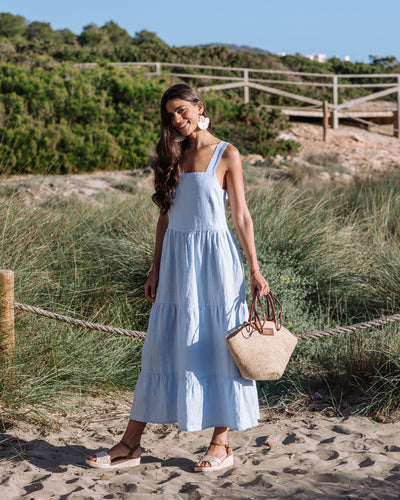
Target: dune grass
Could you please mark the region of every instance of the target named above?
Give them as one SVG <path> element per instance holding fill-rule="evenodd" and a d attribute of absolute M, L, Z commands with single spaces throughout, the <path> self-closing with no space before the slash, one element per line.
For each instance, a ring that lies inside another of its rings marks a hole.
<path fill-rule="evenodd" d="M 389 179 L 367 184 L 355 183 L 347 188 L 301 192 L 286 182 L 268 183 L 251 187 L 246 195 L 253 218 L 260 266 L 272 289 L 284 305 L 284 324 L 295 333 L 342 325 L 400 311 L 400 253 L 398 224 L 400 213 L 400 176 L 394 175 Z M 129 197 L 111 193 L 100 194 L 95 201 L 55 198 L 43 205 L 27 208 L 19 194 L 8 191 L 0 191 L 0 267 L 15 271 L 15 295 L 17 301 L 98 322 L 131 329 L 146 330 L 150 306 L 143 296 L 143 287 L 152 259 L 157 212 L 148 195 L 134 190 Z M 24 313 L 16 313 L 16 353 L 12 365 L 4 365 L 0 377 L 0 412 L 5 417 L 43 419 L 47 409 L 58 408 L 70 394 L 92 394 L 119 389 L 133 390 L 139 372 L 142 341 L 84 330 Z M 270 405 L 282 401 L 302 398 L 314 404 L 315 394 L 326 395 L 325 400 L 338 407 L 367 412 L 396 412 L 400 405 L 400 325 L 389 325 L 381 328 L 314 341 L 300 341 L 284 377 L 276 382 L 259 383 L 261 401 Z"/>

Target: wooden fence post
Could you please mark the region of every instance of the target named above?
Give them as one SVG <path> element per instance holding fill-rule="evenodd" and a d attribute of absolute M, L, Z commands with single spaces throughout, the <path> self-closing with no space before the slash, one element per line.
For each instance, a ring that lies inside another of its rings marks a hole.
<path fill-rule="evenodd" d="M 328 101 L 324 100 L 323 103 L 323 140 L 326 141 L 327 139 L 328 130 L 329 126 L 329 116 Z"/>
<path fill-rule="evenodd" d="M 394 124 L 393 122 L 394 130 L 394 136 L 398 138 L 400 138 L 400 76 L 397 76 L 397 86 L 398 84 L 397 91 L 397 109 L 394 113 Z"/>
<path fill-rule="evenodd" d="M 338 104 L 338 76 L 334 74 L 333 79 L 333 103 L 334 107 L 332 113 L 332 127 L 333 129 L 337 129 L 339 125 L 338 112 L 337 108 Z"/>
<path fill-rule="evenodd" d="M 13 271 L 7 270 L 0 270 L 0 355 L 3 361 L 11 361 L 14 354 L 15 345 L 14 322 L 14 275 Z"/>
<path fill-rule="evenodd" d="M 244 103 L 247 104 L 249 103 L 249 89 L 248 85 L 249 73 L 248 69 L 244 69 L 243 73 L 244 79 L 244 84 L 245 82 L 244 89 Z"/>

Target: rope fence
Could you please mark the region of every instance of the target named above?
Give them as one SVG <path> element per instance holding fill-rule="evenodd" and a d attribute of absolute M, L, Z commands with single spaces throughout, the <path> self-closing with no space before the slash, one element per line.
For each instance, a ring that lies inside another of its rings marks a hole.
<path fill-rule="evenodd" d="M 142 339 L 146 337 L 146 332 L 120 328 L 108 325 L 104 325 L 74 318 L 48 311 L 44 309 L 20 303 L 14 301 L 14 273 L 11 271 L 0 270 L 0 349 L 9 359 L 13 357 L 15 341 L 14 326 L 14 310 L 18 310 L 39 316 L 92 330 Z M 396 314 L 347 326 L 327 329 L 322 331 L 318 331 L 296 334 L 297 338 L 306 340 L 329 337 L 343 333 L 350 333 L 359 330 L 364 330 L 368 328 L 379 327 L 389 323 L 400 321 L 400 314 Z"/>
<path fill-rule="evenodd" d="M 348 326 L 334 328 L 328 329 L 322 331 L 318 331 L 300 334 L 295 335 L 300 339 L 310 339 L 321 338 L 336 335 L 342 333 L 347 333 L 354 332 L 358 330 L 364 330 L 368 328 L 378 327 L 391 322 L 400 321 L 400 314 L 393 314 L 395 315 L 385 316 L 381 318 L 364 322 L 358 323 Z"/>
<path fill-rule="evenodd" d="M 107 325 L 103 325 L 86 321 L 55 313 L 39 308 L 32 306 L 14 302 L 14 309 L 19 310 L 58 321 L 89 329 L 106 333 L 111 333 L 130 337 L 145 338 L 146 332 L 130 330 L 120 328 Z"/>
<path fill-rule="evenodd" d="M 18 310 L 31 313 L 40 316 L 78 326 L 93 330 L 109 333 L 118 334 L 130 337 L 145 338 L 146 332 L 123 329 L 116 327 L 94 323 L 58 314 L 36 307 L 14 302 L 14 308 Z M 348 333 L 369 328 L 382 326 L 382 325 L 400 320 L 400 313 L 395 315 L 387 316 L 377 319 L 342 327 L 328 329 L 321 331 L 317 331 L 299 334 L 295 334 L 297 338 L 306 340 L 333 336 L 342 333 Z"/>

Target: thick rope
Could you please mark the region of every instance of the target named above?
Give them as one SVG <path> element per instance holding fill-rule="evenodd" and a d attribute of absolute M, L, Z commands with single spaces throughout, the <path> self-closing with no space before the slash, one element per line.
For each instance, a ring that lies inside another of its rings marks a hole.
<path fill-rule="evenodd" d="M 395 322 L 400 320 L 400 314 L 394 314 L 394 315 L 382 317 L 382 318 L 355 324 L 348 326 L 329 329 L 322 331 L 318 331 L 295 335 L 300 339 L 307 339 L 318 338 L 336 335 L 336 334 L 353 332 L 357 330 L 362 330 L 373 327 L 378 327 L 383 325 L 387 323 Z"/>
<path fill-rule="evenodd" d="M 58 314 L 36 307 L 14 302 L 14 308 L 16 309 L 59 321 L 90 329 L 107 333 L 113 333 L 131 337 L 144 338 L 147 332 L 129 330 L 111 326 L 103 325 L 73 318 L 63 315 Z M 343 333 L 347 333 L 374 327 L 378 327 L 382 325 L 400 320 L 400 314 L 395 314 L 377 319 L 355 324 L 348 326 L 329 329 L 322 331 L 311 332 L 300 334 L 296 334 L 297 338 L 306 340 L 331 336 Z"/>
<path fill-rule="evenodd" d="M 23 311 L 28 312 L 51 319 L 86 328 L 107 333 L 113 333 L 131 337 L 144 338 L 146 334 L 145 332 L 129 330 L 111 326 L 103 325 L 73 318 L 63 315 L 58 314 L 36 307 L 14 302 L 14 308 Z"/>

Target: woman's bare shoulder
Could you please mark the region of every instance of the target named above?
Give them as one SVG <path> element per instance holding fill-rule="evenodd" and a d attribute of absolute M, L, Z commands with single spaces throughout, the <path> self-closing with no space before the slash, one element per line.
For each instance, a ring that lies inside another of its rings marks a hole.
<path fill-rule="evenodd" d="M 241 156 L 239 151 L 236 147 L 229 143 L 226 148 L 222 156 L 222 159 L 226 161 L 228 168 L 234 168 L 240 166 L 241 166 Z"/>

